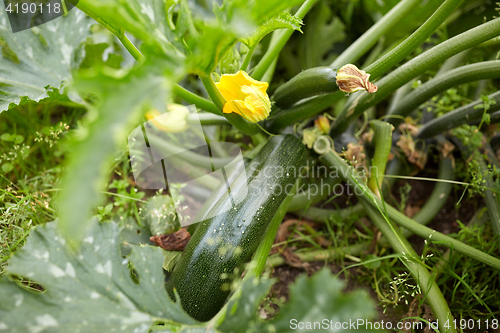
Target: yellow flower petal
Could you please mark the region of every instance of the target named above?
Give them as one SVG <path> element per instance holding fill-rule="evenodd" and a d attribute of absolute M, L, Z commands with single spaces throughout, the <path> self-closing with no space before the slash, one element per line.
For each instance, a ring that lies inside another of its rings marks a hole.
<path fill-rule="evenodd" d="M 190 114 L 187 108 L 181 105 L 167 105 L 168 112 L 162 115 L 158 110 L 154 109 L 151 110 L 146 113 L 146 118 L 157 128 L 162 131 L 174 133 L 185 131 L 189 126 L 187 122 L 187 116 Z"/>
<path fill-rule="evenodd" d="M 222 75 L 220 82 L 215 84 L 226 101 L 223 111 L 225 113 L 236 113 L 240 115 L 250 122 L 257 122 L 267 118 L 271 109 L 271 103 L 267 94 L 268 83 L 255 80 L 242 70 L 235 74 L 226 74 Z"/>
<path fill-rule="evenodd" d="M 268 118 L 271 107 L 271 103 L 267 94 L 257 87 L 258 86 L 253 85 L 251 86 L 246 86 L 242 87 L 242 91 L 247 94 L 247 96 L 244 101 L 247 108 L 251 110 L 254 115 L 259 121 Z"/>

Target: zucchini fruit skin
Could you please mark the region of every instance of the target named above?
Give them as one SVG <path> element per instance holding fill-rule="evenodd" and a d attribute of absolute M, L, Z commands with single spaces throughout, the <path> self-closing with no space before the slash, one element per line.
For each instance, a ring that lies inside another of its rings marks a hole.
<path fill-rule="evenodd" d="M 339 88 L 336 82 L 336 71 L 330 67 L 317 67 L 303 71 L 278 88 L 273 95 L 272 99 L 279 108 L 288 108 L 300 100 L 322 94 L 339 91 Z"/>
<path fill-rule="evenodd" d="M 257 162 L 246 167 L 249 174 L 240 176 L 231 186 L 231 193 L 235 196 L 244 194 L 244 186 L 247 185 L 247 196 L 237 205 L 232 208 L 232 199 L 227 195 L 222 197 L 212 209 L 221 213 L 201 222 L 181 256 L 167 285 L 170 295 L 174 298 L 174 289 L 179 294 L 182 306 L 187 313 L 199 321 L 208 321 L 222 308 L 230 292 L 230 285 L 234 277 L 238 278 L 242 271 L 243 265 L 250 260 L 275 213 L 286 196 L 286 191 L 291 189 L 296 180 L 296 174 L 304 159 L 305 149 L 301 141 L 292 135 L 273 137 L 256 156 Z M 295 172 L 288 172 L 289 168 L 295 168 Z M 283 189 L 274 193 L 277 188 Z"/>

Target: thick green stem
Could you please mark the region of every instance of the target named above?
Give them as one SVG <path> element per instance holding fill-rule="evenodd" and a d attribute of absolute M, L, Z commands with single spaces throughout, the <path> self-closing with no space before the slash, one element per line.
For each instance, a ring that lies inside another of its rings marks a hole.
<path fill-rule="evenodd" d="M 189 176 L 196 181 L 201 185 L 213 191 L 218 188 L 219 188 L 220 184 L 220 180 L 206 173 L 206 170 L 201 169 L 194 166 L 191 163 L 181 159 L 174 156 L 170 156 L 169 160 L 174 166 L 177 169 Z"/>
<path fill-rule="evenodd" d="M 251 74 L 253 78 L 257 80 L 261 80 L 264 75 L 273 62 L 278 56 L 284 46 L 292 35 L 294 31 L 293 29 L 288 29 L 281 32 L 280 36 L 275 43 L 271 45 L 257 65 L 255 67 Z M 295 17 L 302 19 L 312 7 L 316 2 L 318 0 L 306 0 L 295 14 Z"/>
<path fill-rule="evenodd" d="M 139 62 L 143 60 L 145 58 L 142 54 L 137 48 L 128 38 L 123 31 L 121 35 L 117 35 L 117 37 L 129 53 L 133 56 L 135 60 Z"/>
<path fill-rule="evenodd" d="M 365 71 L 370 74 L 372 80 L 379 77 L 401 61 L 429 38 L 459 5 L 464 0 L 446 0 L 434 13 L 430 18 L 426 21 L 411 35 L 396 47 L 378 60 L 366 68 Z"/>
<path fill-rule="evenodd" d="M 219 111 L 219 114 L 223 114 L 223 109 L 226 102 L 225 98 L 222 95 L 216 86 L 215 83 L 212 78 L 211 75 L 201 76 L 200 78 L 210 98 Z"/>
<path fill-rule="evenodd" d="M 294 252 L 299 258 L 303 262 L 326 261 L 332 261 L 343 257 L 347 254 L 350 255 L 355 256 L 359 255 L 367 250 L 370 245 L 370 241 L 365 243 L 360 243 L 340 248 L 336 248 L 303 252 Z M 277 255 L 272 255 L 274 256 L 269 257 L 266 264 L 269 267 L 273 267 L 283 265 L 285 264 L 285 260 L 281 256 Z"/>
<path fill-rule="evenodd" d="M 412 52 L 420 45 L 442 24 L 445 19 L 458 5 L 463 0 L 446 0 L 436 11 L 420 28 L 398 46 L 374 63 L 363 70 L 371 75 L 371 80 L 375 79 L 397 64 Z M 276 115 L 275 117 L 270 117 L 267 123 L 268 130 L 275 132 L 292 124 L 318 114 L 339 100 L 345 95 L 341 91 L 336 93 L 319 96 Z M 337 68 L 344 64 L 339 61 L 341 60 L 346 63 L 346 61 L 338 58 L 335 63 L 339 60 Z M 344 131 L 335 131 L 339 134 Z M 383 19 L 376 23 L 378 24 L 382 21 Z M 346 60 L 348 55 L 346 52 Z M 380 88 L 378 94 L 380 94 Z"/>
<path fill-rule="evenodd" d="M 398 228 L 392 227 L 387 219 L 382 217 L 379 211 L 367 203 L 363 203 L 372 221 L 387 239 L 394 250 L 401 255 L 400 259 L 409 270 L 413 276 L 418 282 L 420 288 L 432 310 L 434 315 L 438 321 L 438 326 L 442 332 L 457 332 L 454 327 L 446 328 L 445 323 L 453 322 L 453 317 L 446 301 L 433 276 L 429 272 L 420 260 L 416 253 L 407 240 L 402 234 Z"/>
<path fill-rule="evenodd" d="M 496 188 L 496 185 L 492 175 L 487 166 L 482 155 L 477 151 L 473 151 L 473 157 L 474 161 L 478 164 L 484 180 L 486 188 L 484 191 L 484 195 L 491 226 L 493 232 L 498 238 L 500 241 L 500 203 L 499 199 L 497 195 L 494 191 L 490 190 Z"/>
<path fill-rule="evenodd" d="M 272 78 L 273 78 L 276 67 L 278 60 L 278 58 L 275 58 L 273 62 L 271 64 L 268 69 L 263 76 L 261 80 L 261 81 L 271 83 Z"/>
<path fill-rule="evenodd" d="M 205 111 L 218 115 L 222 114 L 220 110 L 216 107 L 214 103 L 191 92 L 179 85 L 174 85 L 172 90 L 174 94 L 178 96 L 187 102 L 194 104 L 197 107 Z"/>
<path fill-rule="evenodd" d="M 408 115 L 419 106 L 424 103 L 432 97 L 452 87 L 462 84 L 479 80 L 496 78 L 500 77 L 500 61 L 486 61 L 484 62 L 471 64 L 454 69 L 445 74 L 439 76 L 423 84 L 408 95 L 399 103 L 397 107 L 392 110 L 391 116 L 399 116 L 390 118 L 387 120 L 396 126 L 403 121 L 401 120 Z"/>
<path fill-rule="evenodd" d="M 80 2 L 76 5 L 80 10 L 93 19 L 98 22 L 102 25 L 109 31 L 118 38 L 125 48 L 134 58 L 138 62 L 143 61 L 144 57 L 137 48 L 128 38 L 123 30 L 115 27 L 111 25 L 107 22 L 103 20 L 95 13 L 90 10 L 90 8 L 86 7 L 84 2 Z"/>
<path fill-rule="evenodd" d="M 324 200 L 334 191 L 334 187 L 340 182 L 340 178 L 328 178 L 324 179 L 322 177 L 318 183 L 313 183 L 304 191 L 297 191 L 299 192 L 293 199 L 290 205 L 289 212 L 297 212 L 306 208 L 314 205 Z"/>
<path fill-rule="evenodd" d="M 355 192 L 358 198 L 376 209 L 383 207 L 392 221 L 403 227 L 408 229 L 418 235 L 429 240 L 436 241 L 440 244 L 447 247 L 452 248 L 456 251 L 495 268 L 500 269 L 500 260 L 479 250 L 465 244 L 428 227 L 422 225 L 405 215 L 386 203 L 371 194 L 371 192 L 363 182 L 354 172 L 352 168 L 336 153 L 332 151 L 319 158 L 328 167 L 338 168 L 347 181 L 355 187 Z"/>
<path fill-rule="evenodd" d="M 441 66 L 435 76 L 436 77 L 440 76 L 457 67 L 463 62 L 464 62 L 468 54 L 469 54 L 471 50 L 469 49 L 461 52 L 447 59 Z"/>
<path fill-rule="evenodd" d="M 234 157 L 224 158 L 220 158 L 207 156 L 198 154 L 176 145 L 170 143 L 155 135 L 149 134 L 148 139 L 150 143 L 154 144 L 155 149 L 164 151 L 172 155 L 176 155 L 177 158 L 184 160 L 195 166 L 204 168 L 208 170 L 212 170 L 212 163 L 214 168 L 218 169 L 223 167 L 234 160 Z"/>
<path fill-rule="evenodd" d="M 404 64 L 379 81 L 377 82 L 378 90 L 376 94 L 361 93 L 349 103 L 344 108 L 342 112 L 336 120 L 332 127 L 331 134 L 334 137 L 344 132 L 351 122 L 362 114 L 365 110 L 381 101 L 394 91 L 412 79 L 424 73 L 426 70 L 435 66 L 446 59 L 462 51 L 492 38 L 500 34 L 500 18 L 497 18 L 467 31 L 448 40 L 436 46 Z"/>
<path fill-rule="evenodd" d="M 447 201 L 454 184 L 447 182 L 437 182 L 430 196 L 426 202 L 421 208 L 419 212 L 413 216 L 413 220 L 423 225 L 427 225 L 436 215 L 441 209 Z M 448 180 L 455 180 L 455 175 L 453 161 L 451 158 L 447 158 L 441 157 L 437 179 Z M 405 237 L 409 237 L 412 233 L 405 229 Z"/>
<path fill-rule="evenodd" d="M 337 93 L 321 95 L 310 99 L 289 109 L 284 110 L 273 116 L 269 117 L 266 123 L 266 129 L 274 133 L 297 122 L 301 121 L 316 115 L 344 97 L 344 93 L 339 91 Z"/>
<path fill-rule="evenodd" d="M 242 70 L 246 72 L 248 71 L 248 68 L 255 48 L 250 48 L 252 49 L 249 49 L 240 68 L 240 70 Z"/>
<path fill-rule="evenodd" d="M 301 216 L 309 220 L 322 223 L 326 223 L 331 220 L 344 221 L 348 220 L 352 218 L 360 218 L 366 216 L 366 211 L 362 204 L 358 203 L 354 205 L 343 209 L 334 210 L 330 209 L 325 209 L 314 207 L 308 207 L 305 211 L 301 213 Z"/>
<path fill-rule="evenodd" d="M 208 113 L 196 113 L 194 114 L 190 114 L 187 119 L 188 124 L 189 123 L 199 123 L 203 126 L 216 125 L 228 125 L 230 124 L 226 118 L 225 117 L 212 114 Z"/>
<path fill-rule="evenodd" d="M 477 108 L 477 105 L 482 104 L 483 100 L 479 100 L 461 107 L 432 120 L 420 128 L 416 138 L 424 139 L 429 138 L 461 125 L 469 123 L 481 119 L 484 112 L 484 108 Z M 490 113 L 500 110 L 500 91 L 487 96 L 490 100 L 494 100 L 496 104 L 491 105 L 487 112 Z"/>
<path fill-rule="evenodd" d="M 386 166 L 392 145 L 392 131 L 394 129 L 392 125 L 379 120 L 370 120 L 370 125 L 374 131 L 373 143 L 375 147 L 375 151 L 371 166 L 370 167 L 370 176 L 368 182 L 368 186 L 376 196 L 381 197 L 380 191 L 382 188 Z"/>
<path fill-rule="evenodd" d="M 422 2 L 419 0 L 402 0 L 368 30 L 337 57 L 331 65 L 332 67 L 337 69 L 346 64 L 355 62 L 379 41 L 380 37 L 386 33 L 415 7 Z"/>
<path fill-rule="evenodd" d="M 240 115 L 232 113 L 223 113 L 223 109 L 226 102 L 224 98 L 219 91 L 210 75 L 200 77 L 203 84 L 206 90 L 212 101 L 218 109 L 223 116 L 236 128 L 243 133 L 248 135 L 252 135 L 256 134 L 260 132 L 260 128 L 256 124 L 250 123 L 243 119 Z"/>

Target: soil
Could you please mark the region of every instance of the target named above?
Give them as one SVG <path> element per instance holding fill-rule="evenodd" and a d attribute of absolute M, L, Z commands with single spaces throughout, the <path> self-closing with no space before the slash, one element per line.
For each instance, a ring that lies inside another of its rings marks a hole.
<path fill-rule="evenodd" d="M 467 193 L 457 208 L 456 204 L 462 196 L 463 188 L 453 189 L 446 204 L 428 226 L 445 234 L 455 233 L 459 231 L 457 219 L 465 223 L 469 221 L 480 206 L 484 205 L 483 199 L 479 197 L 469 198 Z M 301 274 L 312 274 L 325 266 L 325 262 L 312 262 L 306 273 L 304 269 L 286 266 L 275 267 L 271 276 L 279 281 L 273 285 L 269 295 L 270 298 L 289 300 L 289 286 Z M 400 302 L 397 307 L 388 306 L 385 313 L 379 304 L 378 309 L 379 315 L 374 321 L 384 320 L 394 323 L 398 322 L 401 318 L 421 316 L 430 321 L 434 320 L 431 310 L 425 305 L 418 309 L 418 299 L 414 299 L 413 303 L 407 304 Z M 423 205 L 433 190 L 435 183 L 430 181 L 404 180 L 397 181 L 393 188 L 392 198 L 399 202 L 401 198 L 399 189 L 408 183 L 411 187 L 408 199 L 407 206 L 415 208 L 414 214 Z M 343 272 L 340 276 L 346 283 L 345 291 L 363 288 L 371 295 L 376 305 L 381 303 L 371 286 L 357 282 L 356 276 L 360 272 L 357 267 L 349 270 L 347 280 Z M 420 237 L 412 235 L 409 239 L 417 253 L 421 253 L 424 243 Z M 344 267 L 354 263 L 345 260 L 342 266 L 334 262 L 326 264 L 333 273 L 338 274 Z M 437 171 L 422 171 L 415 176 L 422 177 L 436 178 Z M 339 206 L 343 207 L 349 199 L 342 197 L 334 200 Z M 437 165 L 430 165 L 427 170 L 437 170 Z M 427 327 L 423 332 L 431 332 Z"/>

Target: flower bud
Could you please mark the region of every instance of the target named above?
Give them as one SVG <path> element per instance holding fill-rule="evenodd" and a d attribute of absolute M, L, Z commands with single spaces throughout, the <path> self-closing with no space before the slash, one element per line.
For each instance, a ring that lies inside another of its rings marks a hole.
<path fill-rule="evenodd" d="M 314 122 L 314 123 L 316 127 L 320 132 L 324 134 L 328 134 L 331 128 L 329 119 L 325 116 L 319 116 Z"/>
<path fill-rule="evenodd" d="M 361 90 L 365 90 L 369 93 L 375 93 L 378 88 L 373 84 L 369 82 L 370 75 L 351 64 L 347 64 L 342 67 L 337 71 L 336 80 L 338 86 L 341 91 L 348 93 L 352 93 Z"/>

